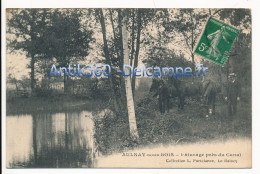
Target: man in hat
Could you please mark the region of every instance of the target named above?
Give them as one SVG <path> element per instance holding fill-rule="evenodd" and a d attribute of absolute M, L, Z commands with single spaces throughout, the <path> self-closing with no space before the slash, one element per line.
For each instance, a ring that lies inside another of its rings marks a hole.
<path fill-rule="evenodd" d="M 232 74 L 229 74 L 228 78 L 227 95 L 225 98 L 225 99 L 228 103 L 228 117 L 229 115 L 230 119 L 233 119 L 233 116 L 236 114 L 237 110 L 237 101 L 241 100 L 240 99 L 240 86 L 236 78 L 236 74 L 234 73 L 230 73 Z"/>

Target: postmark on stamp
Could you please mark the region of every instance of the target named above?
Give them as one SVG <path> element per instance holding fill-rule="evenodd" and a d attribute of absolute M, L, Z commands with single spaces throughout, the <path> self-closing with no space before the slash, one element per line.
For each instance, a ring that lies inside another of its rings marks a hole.
<path fill-rule="evenodd" d="M 239 29 L 227 24 L 212 17 L 210 17 L 206 24 L 206 25 L 202 34 L 194 50 L 194 53 L 199 55 L 220 65 L 223 66 L 229 55 L 229 53 L 234 42 L 239 33 Z"/>

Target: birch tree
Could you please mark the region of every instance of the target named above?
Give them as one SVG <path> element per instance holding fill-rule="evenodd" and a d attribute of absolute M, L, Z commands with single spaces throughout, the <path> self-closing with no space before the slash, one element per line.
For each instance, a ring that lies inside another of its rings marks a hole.
<path fill-rule="evenodd" d="M 125 86 L 126 90 L 127 106 L 129 122 L 130 134 L 133 139 L 138 139 L 139 137 L 136 122 L 135 111 L 133 97 L 132 91 L 131 80 L 130 76 L 126 76 L 128 77 L 125 77 Z M 121 24 L 122 30 L 122 38 L 123 46 L 124 64 L 129 64 L 129 52 L 128 48 L 127 29 L 127 19 L 126 10 L 124 10 L 123 13 L 122 26 Z M 125 70 L 128 71 L 125 73 L 129 73 L 129 69 Z"/>

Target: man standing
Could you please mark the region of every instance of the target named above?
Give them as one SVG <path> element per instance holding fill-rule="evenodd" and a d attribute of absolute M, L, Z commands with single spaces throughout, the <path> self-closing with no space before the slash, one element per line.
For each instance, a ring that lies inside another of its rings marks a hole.
<path fill-rule="evenodd" d="M 237 83 L 236 74 L 234 73 L 230 73 L 232 74 L 229 74 L 228 78 L 227 95 L 225 98 L 225 99 L 228 103 L 228 115 L 233 121 L 233 116 L 236 114 L 237 110 L 237 101 L 241 100 L 240 99 L 240 86 L 238 82 Z"/>
<path fill-rule="evenodd" d="M 205 79 L 207 80 L 203 80 L 202 85 L 202 90 L 203 88 L 202 95 L 202 100 L 204 105 L 206 109 L 206 118 L 210 117 L 208 116 L 214 114 L 215 116 L 215 107 L 216 97 L 217 89 L 216 82 L 210 79 Z"/>

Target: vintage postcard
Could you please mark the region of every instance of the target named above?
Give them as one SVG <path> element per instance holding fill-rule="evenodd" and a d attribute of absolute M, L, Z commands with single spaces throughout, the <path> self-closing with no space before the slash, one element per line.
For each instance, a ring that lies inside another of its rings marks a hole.
<path fill-rule="evenodd" d="M 252 168 L 252 10 L 248 8 L 6 8 L 6 32 L 6 63 L 5 68 L 6 118 L 6 169 L 34 168 L 38 169 L 47 168 L 220 168 Z"/>

